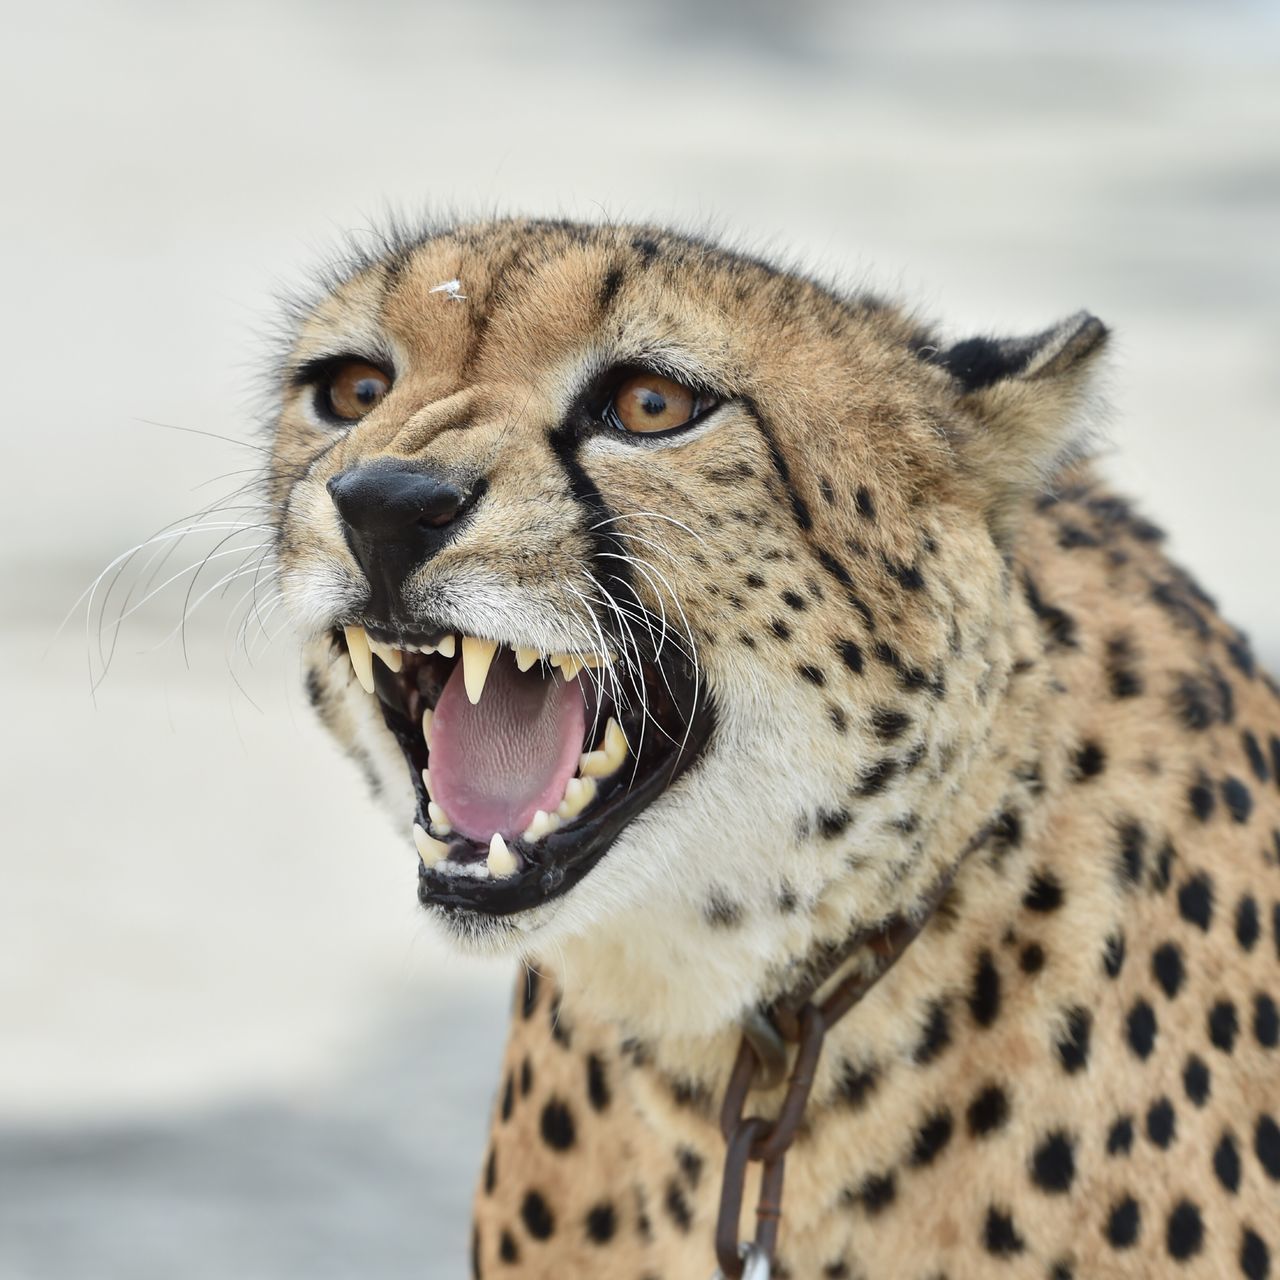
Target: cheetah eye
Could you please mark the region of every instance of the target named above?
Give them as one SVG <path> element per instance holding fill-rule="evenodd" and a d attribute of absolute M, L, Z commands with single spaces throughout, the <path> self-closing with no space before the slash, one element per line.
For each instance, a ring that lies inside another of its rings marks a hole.
<path fill-rule="evenodd" d="M 333 417 L 343 421 L 354 422 L 365 416 L 386 396 L 391 386 L 391 379 L 384 371 L 365 361 L 352 359 L 340 363 L 333 367 L 319 387 L 320 406 Z"/>
<path fill-rule="evenodd" d="M 645 372 L 627 377 L 616 389 L 604 412 L 604 419 L 618 429 L 635 434 L 652 434 L 674 430 L 687 425 L 714 406 L 714 400 L 660 374 Z"/>

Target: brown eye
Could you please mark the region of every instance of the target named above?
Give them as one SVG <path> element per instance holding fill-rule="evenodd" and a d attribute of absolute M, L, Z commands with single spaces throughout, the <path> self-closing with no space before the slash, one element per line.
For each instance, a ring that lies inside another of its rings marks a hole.
<path fill-rule="evenodd" d="M 612 399 L 609 414 L 625 431 L 639 434 L 652 433 L 674 429 L 686 424 L 707 406 L 705 398 L 697 396 L 692 390 L 670 379 L 654 373 L 643 373 L 629 377 L 619 386 Z"/>
<path fill-rule="evenodd" d="M 363 417 L 381 401 L 390 389 L 391 379 L 376 366 L 360 361 L 350 361 L 339 366 L 332 375 L 325 390 L 329 409 L 335 417 L 348 421 L 355 421 Z"/>

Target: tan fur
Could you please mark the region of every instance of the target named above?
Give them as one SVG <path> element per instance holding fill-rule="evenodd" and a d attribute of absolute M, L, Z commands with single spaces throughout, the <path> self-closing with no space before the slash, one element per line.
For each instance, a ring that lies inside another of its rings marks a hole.
<path fill-rule="evenodd" d="M 914 908 L 978 833 L 993 824 L 940 910 L 897 967 L 828 1039 L 806 1128 L 789 1159 L 778 1274 L 834 1278 L 1255 1276 L 1259 1248 L 1280 1249 L 1280 1164 L 1272 1164 L 1269 1123 L 1280 1124 L 1280 1053 L 1272 1027 L 1280 950 L 1280 704 L 1240 638 L 1159 548 L 1157 535 L 1076 461 L 1088 437 L 1089 370 L 1106 332 L 1080 317 L 1046 336 L 1018 371 L 968 391 L 930 351 L 937 341 L 910 317 L 701 244 L 648 229 L 503 222 L 443 231 L 357 267 L 304 317 L 288 364 L 380 341 L 397 366 L 391 395 L 346 434 L 308 418 L 305 390 L 283 389 L 273 477 L 284 587 L 305 630 L 315 699 L 327 723 L 362 761 L 406 828 L 411 814 L 396 748 L 325 636 L 362 588 L 322 485 L 355 460 L 399 456 L 490 486 L 472 525 L 413 577 L 414 600 L 445 626 L 551 648 L 593 643 L 571 588 L 595 545 L 549 441 L 589 372 L 643 357 L 731 389 L 710 425 L 654 449 L 599 435 L 578 444 L 578 461 L 669 585 L 642 587 L 651 608 L 680 606 L 718 712 L 717 733 L 703 760 L 638 818 L 580 885 L 536 914 L 486 927 L 441 920 L 464 944 L 520 950 L 541 976 L 519 990 L 491 1142 L 476 1202 L 476 1273 L 488 1276 L 708 1276 L 723 1143 L 714 1122 L 743 1011 L 786 990 L 819 952 L 859 927 Z M 1223 1135 L 1233 1137 L 1240 1173 L 1233 1189 L 1214 1170 Z M 1193 1056 L 1211 1076 L 1205 1097 L 1184 1081 Z M 1200 875 L 1213 889 L 1207 928 L 1198 924 Z M 1131 1243 L 1116 1210 L 1130 1196 L 1138 1209 Z M 1059 1047 L 1087 1023 L 1087 1053 Z M 465 303 L 429 290 L 457 277 Z M 1127 1152 L 1112 1147 L 1125 1116 L 1134 1130 Z"/>

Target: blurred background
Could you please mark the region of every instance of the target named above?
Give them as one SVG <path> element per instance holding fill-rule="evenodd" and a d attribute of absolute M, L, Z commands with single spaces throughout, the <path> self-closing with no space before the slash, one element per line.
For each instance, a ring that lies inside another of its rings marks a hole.
<path fill-rule="evenodd" d="M 1280 668 L 1275 499 L 1280 440 L 1280 7 L 1273 0 L 900 3 L 543 0 L 539 4 L 235 1 L 203 6 L 122 0 L 24 5 L 4 0 L 0 82 L 2 341 L 8 356 L 2 527 L 4 755 L 0 892 L 0 1278 L 458 1277 L 508 1004 L 509 966 L 454 961 L 427 932 L 414 907 L 414 853 L 383 821 L 301 704 L 293 647 L 263 583 L 261 618 L 249 614 L 251 578 L 218 585 L 241 557 L 213 559 L 188 596 L 194 566 L 225 532 L 249 553 L 264 537 L 235 499 L 215 518 L 226 526 L 173 552 L 153 585 L 76 601 L 117 554 L 233 492 L 261 461 L 253 391 L 277 291 L 299 281 L 343 231 L 423 207 L 677 221 L 797 256 L 823 274 L 898 294 L 944 320 L 953 333 L 1031 331 L 1084 306 L 1115 327 L 1109 472 L 1171 531 L 1173 548 Z"/>

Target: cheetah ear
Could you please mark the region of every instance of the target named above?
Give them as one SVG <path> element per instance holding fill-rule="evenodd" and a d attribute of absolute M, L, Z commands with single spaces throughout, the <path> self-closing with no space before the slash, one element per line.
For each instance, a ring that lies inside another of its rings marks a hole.
<path fill-rule="evenodd" d="M 1043 487 L 1062 466 L 1086 453 L 1093 425 L 1090 411 L 1095 367 L 1110 333 L 1104 324 L 1088 312 L 1079 312 L 1052 328 L 1031 337 L 1010 339 L 970 338 L 932 356 L 932 361 L 947 369 L 959 385 L 959 403 L 974 426 L 957 440 L 957 446 L 983 481 L 990 498 L 992 522 L 999 538 L 1009 534 L 1011 519 L 1024 496 Z"/>

